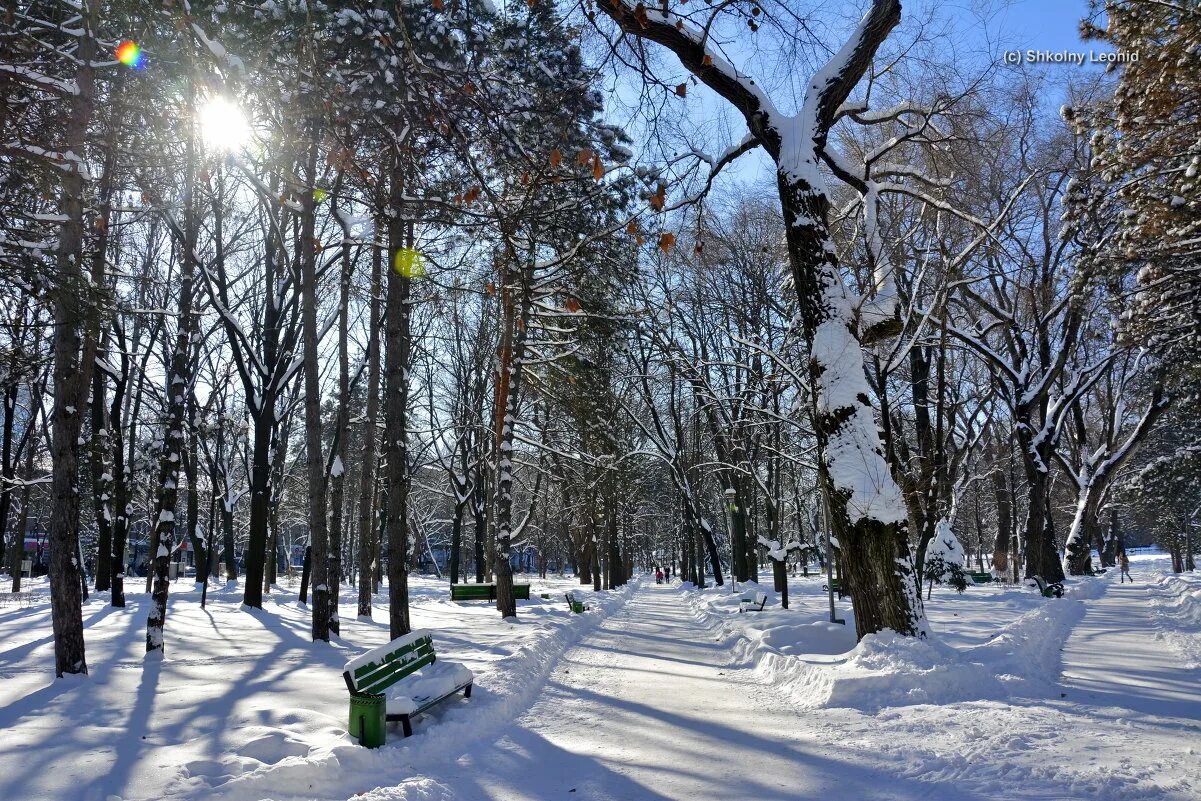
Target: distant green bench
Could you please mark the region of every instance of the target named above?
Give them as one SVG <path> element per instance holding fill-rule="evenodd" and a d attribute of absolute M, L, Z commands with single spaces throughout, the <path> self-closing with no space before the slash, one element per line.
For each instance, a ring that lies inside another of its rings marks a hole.
<path fill-rule="evenodd" d="M 991 572 L 973 572 L 968 574 L 974 583 L 977 584 L 991 583 L 995 580 Z"/>
<path fill-rule="evenodd" d="M 496 586 L 493 582 L 488 584 L 451 584 L 450 601 L 474 601 L 479 600 L 496 601 Z M 530 584 L 513 584 L 513 592 L 515 599 L 524 600 L 530 600 Z"/>
<path fill-rule="evenodd" d="M 845 595 L 842 587 L 838 579 L 833 579 L 827 584 L 823 584 L 822 589 L 828 592 L 831 590 L 841 598 Z"/>
<path fill-rule="evenodd" d="M 592 608 L 589 604 L 585 601 L 582 596 L 578 596 L 574 591 L 568 591 L 565 595 L 569 608 L 572 613 L 582 613 Z"/>
<path fill-rule="evenodd" d="M 401 722 L 405 738 L 412 735 L 411 719 L 462 690 L 466 699 L 471 696 L 473 674 L 466 666 L 450 662 L 437 662 L 430 631 L 414 631 L 345 663 L 343 677 L 352 696 L 386 696 L 386 720 Z M 412 675 L 411 694 L 405 694 L 406 685 L 401 683 Z M 357 736 L 352 721 L 350 734 Z"/>

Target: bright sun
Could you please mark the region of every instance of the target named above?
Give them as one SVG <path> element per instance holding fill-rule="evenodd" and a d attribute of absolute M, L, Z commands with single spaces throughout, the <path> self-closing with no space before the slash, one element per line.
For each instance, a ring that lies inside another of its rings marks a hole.
<path fill-rule="evenodd" d="M 250 127 L 246 115 L 237 105 L 223 96 L 218 95 L 208 99 L 200 109 L 199 116 L 202 137 L 207 148 L 213 151 L 234 152 L 242 149 L 249 139 Z"/>

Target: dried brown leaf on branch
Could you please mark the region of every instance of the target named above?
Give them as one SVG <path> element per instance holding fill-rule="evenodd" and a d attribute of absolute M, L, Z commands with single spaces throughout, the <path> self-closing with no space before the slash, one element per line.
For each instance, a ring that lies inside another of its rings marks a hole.
<path fill-rule="evenodd" d="M 555 148 L 549 153 L 549 161 L 552 167 L 556 168 L 560 166 L 562 159 L 562 155 L 559 149 Z"/>
<path fill-rule="evenodd" d="M 675 244 L 675 237 L 673 233 L 669 232 L 665 232 L 660 235 L 658 246 L 666 255 Z"/>
<path fill-rule="evenodd" d="M 660 184 L 656 193 L 649 198 L 649 202 L 652 208 L 656 211 L 661 211 L 665 208 L 666 194 L 666 187 L 662 184 Z"/>

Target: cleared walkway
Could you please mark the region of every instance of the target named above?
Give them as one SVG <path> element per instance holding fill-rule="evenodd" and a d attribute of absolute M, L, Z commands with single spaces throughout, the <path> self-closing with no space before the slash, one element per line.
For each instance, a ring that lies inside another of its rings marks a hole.
<path fill-rule="evenodd" d="M 808 799 L 926 799 L 944 797 L 927 783 L 910 782 L 853 762 L 849 755 L 834 751 L 813 736 L 816 720 L 804 717 L 743 671 L 727 669 L 731 656 L 688 612 L 678 592 L 651 584 L 567 655 L 557 668 L 542 697 L 500 742 L 471 749 L 444 777 L 458 799 L 632 801 L 726 799 L 762 801 Z M 972 794 L 947 786 L 946 798 L 972 798 Z"/>
<path fill-rule="evenodd" d="M 1135 568 L 1133 572 L 1135 583 L 1113 583 L 1102 598 L 1088 601 L 1088 611 L 1069 637 L 1064 647 L 1062 684 L 1070 700 L 1091 705 L 1122 708 L 1149 715 L 1179 720 L 1201 721 L 1201 671 L 1189 669 L 1180 656 L 1158 636 L 1152 604 L 1156 589 L 1146 581 L 1153 573 Z"/>

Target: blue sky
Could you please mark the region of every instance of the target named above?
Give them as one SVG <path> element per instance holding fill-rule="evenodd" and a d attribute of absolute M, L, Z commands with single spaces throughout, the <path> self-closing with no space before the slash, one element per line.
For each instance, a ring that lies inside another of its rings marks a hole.
<path fill-rule="evenodd" d="M 1086 0 L 1013 0 L 997 13 L 998 27 L 1006 43 L 1011 41 L 1016 49 L 1063 50 L 1094 49 L 1097 43 L 1083 43 L 1078 34 L 1079 20 L 1087 14 L 1088 8 Z"/>

